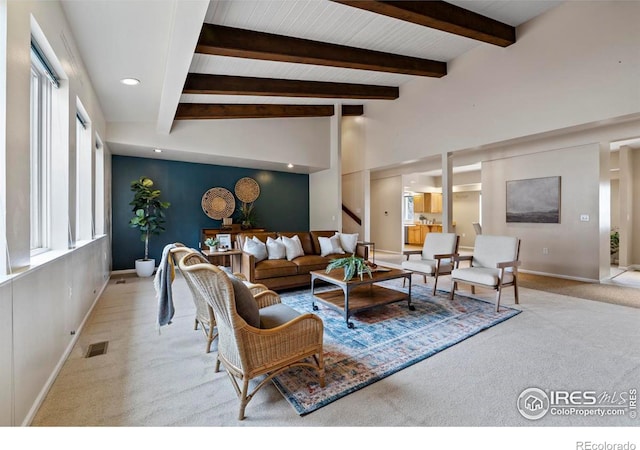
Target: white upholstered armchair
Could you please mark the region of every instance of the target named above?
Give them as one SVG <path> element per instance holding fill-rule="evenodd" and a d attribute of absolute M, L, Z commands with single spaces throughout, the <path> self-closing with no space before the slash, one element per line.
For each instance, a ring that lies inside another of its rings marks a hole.
<path fill-rule="evenodd" d="M 465 256 L 458 256 L 454 259 L 456 267 L 451 274 L 453 284 L 450 296 L 452 300 L 458 283 L 470 284 L 473 293 L 475 286 L 482 286 L 496 290 L 496 312 L 498 311 L 503 287 L 514 287 L 515 304 L 519 304 L 517 282 L 517 269 L 520 265 L 519 257 L 520 239 L 508 236 L 495 236 L 482 234 L 476 237 L 473 255 Z M 460 261 L 470 261 L 470 267 L 459 267 Z"/>
<path fill-rule="evenodd" d="M 402 268 L 418 274 L 422 274 L 425 282 L 427 276 L 434 277 L 434 281 L 433 294 L 435 295 L 439 276 L 450 274 L 453 267 L 453 259 L 457 254 L 459 242 L 459 237 L 454 233 L 427 233 L 422 250 L 408 250 L 403 252 L 407 260 L 402 262 Z M 419 255 L 419 258 L 410 259 L 411 255 Z"/>

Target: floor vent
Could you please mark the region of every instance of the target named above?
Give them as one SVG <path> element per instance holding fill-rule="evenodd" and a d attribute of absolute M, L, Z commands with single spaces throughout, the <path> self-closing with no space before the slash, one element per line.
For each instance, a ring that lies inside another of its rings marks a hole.
<path fill-rule="evenodd" d="M 124 279 L 120 279 L 116 281 L 116 284 L 125 284 L 126 282 L 126 280 Z"/>
<path fill-rule="evenodd" d="M 104 341 L 98 343 L 90 344 L 89 346 L 85 357 L 88 358 L 100 355 L 106 354 L 108 345 L 108 341 Z"/>

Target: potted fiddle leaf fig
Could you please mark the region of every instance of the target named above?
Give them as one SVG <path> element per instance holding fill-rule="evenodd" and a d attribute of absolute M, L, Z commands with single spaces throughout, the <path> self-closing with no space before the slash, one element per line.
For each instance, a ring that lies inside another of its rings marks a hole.
<path fill-rule="evenodd" d="M 130 204 L 134 215 L 130 220 L 129 225 L 139 230 L 141 234 L 141 239 L 144 243 L 144 258 L 136 260 L 135 264 L 137 276 L 144 277 L 148 277 L 153 274 L 155 267 L 155 259 L 149 258 L 149 240 L 152 235 L 158 235 L 164 231 L 165 215 L 164 210 L 170 206 L 170 202 L 165 202 L 160 200 L 161 191 L 153 188 L 155 183 L 149 178 L 144 176 L 131 182 L 131 189 L 134 193 L 134 197 Z"/>
<path fill-rule="evenodd" d="M 365 259 L 359 256 L 351 255 L 351 256 L 334 259 L 326 266 L 326 273 L 329 273 L 332 269 L 343 268 L 344 270 L 344 281 L 348 281 L 357 275 L 358 275 L 362 281 L 364 273 L 367 273 L 371 279 L 372 277 L 372 273 L 370 268 Z"/>

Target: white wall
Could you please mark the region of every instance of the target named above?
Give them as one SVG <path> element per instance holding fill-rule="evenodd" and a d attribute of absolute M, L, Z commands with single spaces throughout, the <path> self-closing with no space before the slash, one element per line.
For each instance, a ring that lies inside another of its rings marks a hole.
<path fill-rule="evenodd" d="M 330 165 L 329 169 L 309 174 L 309 192 L 310 230 L 342 230 L 342 182 L 341 171 L 342 157 L 341 153 L 342 141 L 341 108 L 335 105 L 336 114 L 330 118 L 330 139 L 328 149 Z"/>
<path fill-rule="evenodd" d="M 600 146 L 595 143 L 581 146 L 489 161 L 482 164 L 482 196 L 483 234 L 518 236 L 521 240 L 521 252 L 522 270 L 540 273 L 548 273 L 580 279 L 600 280 L 600 185 L 599 181 L 600 163 Z M 506 181 L 543 177 L 561 176 L 561 215 L 559 224 L 515 223 L 506 223 Z M 588 214 L 590 219 L 587 223 L 580 220 L 581 214 Z M 543 254 L 543 248 L 548 248 L 548 254 Z"/>
<path fill-rule="evenodd" d="M 364 121 L 362 117 L 343 117 L 342 122 L 342 203 L 362 220 L 365 218 L 367 207 L 365 203 L 366 176 L 364 171 L 365 165 L 365 148 Z M 359 225 L 343 211 L 342 216 L 343 233 L 358 233 L 361 240 L 364 240 L 364 225 Z"/>
<path fill-rule="evenodd" d="M 212 163 L 211 156 L 215 155 L 217 164 L 238 166 L 237 159 L 230 165 L 227 160 L 232 158 L 263 161 L 269 164 L 268 168 L 274 170 L 287 170 L 286 165 L 290 163 L 298 167 L 306 167 L 313 170 L 328 169 L 330 165 L 330 118 L 289 118 L 285 119 L 190 120 L 175 122 L 170 134 L 158 133 L 155 123 L 109 123 L 107 139 L 112 145 L 113 151 L 125 155 L 128 147 L 157 147 L 163 149 L 162 158 L 196 162 L 207 162 Z"/>
<path fill-rule="evenodd" d="M 13 326 L 12 303 L 11 284 L 0 285 L 0 341 L 2 345 L 0 349 L 0 388 L 0 426 L 7 426 L 13 424 Z"/>
<path fill-rule="evenodd" d="M 373 169 L 412 160 L 419 160 L 431 155 L 478 147 L 511 139 L 624 116 L 640 112 L 638 79 L 640 75 L 640 28 L 637 23 L 640 12 L 640 2 L 612 1 L 568 1 L 518 28 L 516 43 L 506 49 L 484 44 L 449 63 L 448 75 L 439 79 L 416 79 L 401 86 L 399 100 L 367 106 L 366 133 L 368 156 L 367 167 Z"/>
<path fill-rule="evenodd" d="M 69 230 L 74 233 L 75 201 L 75 105 L 78 98 L 90 116 L 92 131 L 92 148 L 95 133 L 106 135 L 104 118 L 60 5 L 57 1 L 24 1 L 0 2 L 0 29 L 5 30 L 0 40 L 6 48 L 6 61 L 0 62 L 0 69 L 7 68 L 0 77 L 1 109 L 9 113 L 0 115 L 6 134 L 0 142 L 0 153 L 3 185 L 1 207 L 0 245 L 4 259 L 5 236 L 10 256 L 7 270 L 13 274 L 0 273 L 0 368 L 0 426 L 28 424 L 73 345 L 84 320 L 107 281 L 111 256 L 110 233 L 110 173 L 105 173 L 104 182 L 105 202 L 105 234 L 74 249 L 69 249 Z M 30 34 L 41 32 L 48 43 L 40 42 L 57 57 L 52 62 L 63 77 L 57 96 L 63 97 L 58 106 L 58 120 L 53 127 L 56 152 L 53 163 L 55 202 L 52 206 L 52 219 L 54 231 L 53 250 L 33 259 L 30 254 L 30 192 L 30 116 Z M 103 165 L 110 171 L 110 152 L 105 148 Z"/>
<path fill-rule="evenodd" d="M 371 180 L 371 241 L 375 242 L 377 250 L 396 252 L 401 252 L 404 240 L 401 216 L 402 212 L 402 202 L 403 188 L 401 176 L 384 178 Z"/>
<path fill-rule="evenodd" d="M 460 237 L 459 247 L 463 248 L 472 248 L 475 244 L 475 232 L 472 223 L 479 222 L 479 207 L 480 191 L 466 191 L 462 192 L 457 192 L 453 193 L 453 219 L 456 224 L 455 231 Z"/>

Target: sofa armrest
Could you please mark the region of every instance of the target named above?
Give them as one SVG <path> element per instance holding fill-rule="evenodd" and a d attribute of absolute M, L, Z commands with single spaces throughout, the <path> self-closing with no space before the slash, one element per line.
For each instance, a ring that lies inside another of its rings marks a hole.
<path fill-rule="evenodd" d="M 245 252 L 243 252 L 241 256 L 242 257 L 241 270 L 242 275 L 245 277 L 246 281 L 253 283 L 255 282 L 255 256 Z"/>

